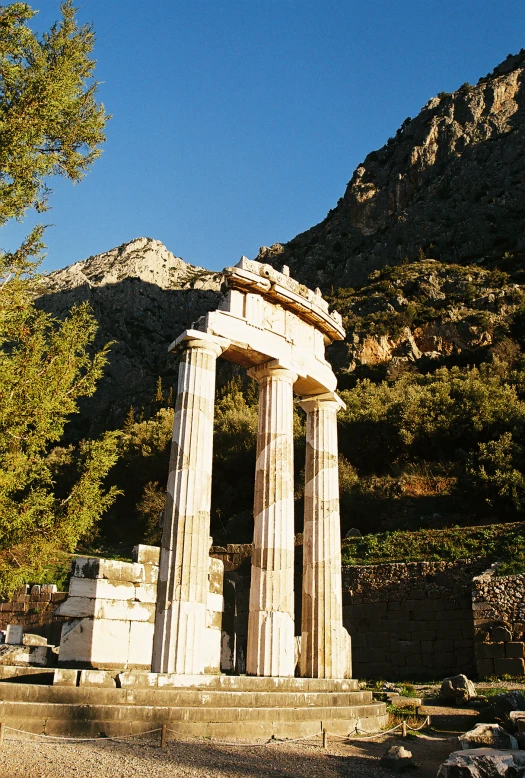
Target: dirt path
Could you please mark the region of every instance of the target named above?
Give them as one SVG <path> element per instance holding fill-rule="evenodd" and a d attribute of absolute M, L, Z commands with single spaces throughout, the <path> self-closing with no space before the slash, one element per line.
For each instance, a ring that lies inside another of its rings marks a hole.
<path fill-rule="evenodd" d="M 380 758 L 390 746 L 402 744 L 411 751 L 419 767 L 415 774 L 420 778 L 435 778 L 439 766 L 452 750 L 458 749 L 457 738 L 430 736 L 410 736 L 405 739 L 394 736 L 383 737 L 378 741 L 355 742 L 351 745 L 344 743 L 329 743 L 327 750 L 323 750 L 320 743 L 278 743 L 263 747 L 227 747 L 207 741 L 171 741 L 165 751 L 160 748 L 157 739 L 144 739 L 131 743 L 115 742 L 104 740 L 86 743 L 66 743 L 38 740 L 5 740 L 0 755 L 0 778 L 132 778 L 140 776 L 151 778 L 212 778 L 263 778 L 268 775 L 283 778 L 385 778 L 392 773 L 379 765 Z"/>

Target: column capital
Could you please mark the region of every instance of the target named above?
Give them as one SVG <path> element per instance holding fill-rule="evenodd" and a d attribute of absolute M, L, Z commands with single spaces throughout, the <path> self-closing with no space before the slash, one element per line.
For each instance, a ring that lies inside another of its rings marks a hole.
<path fill-rule="evenodd" d="M 293 385 L 298 380 L 298 374 L 289 366 L 279 360 L 271 360 L 271 361 L 252 367 L 247 371 L 248 375 L 259 383 L 268 377 L 273 377 L 280 378 L 284 380 L 290 380 Z"/>
<path fill-rule="evenodd" d="M 188 329 L 181 334 L 176 340 L 171 343 L 168 349 L 169 352 L 177 351 L 182 349 L 191 348 L 196 348 L 214 352 L 218 358 L 224 351 L 228 349 L 230 345 L 230 341 L 224 338 L 194 329 Z"/>
<path fill-rule="evenodd" d="M 319 409 L 334 410 L 336 413 L 340 410 L 346 410 L 346 405 L 340 397 L 334 392 L 327 392 L 321 394 L 303 397 L 299 400 L 298 404 L 307 414 Z"/>

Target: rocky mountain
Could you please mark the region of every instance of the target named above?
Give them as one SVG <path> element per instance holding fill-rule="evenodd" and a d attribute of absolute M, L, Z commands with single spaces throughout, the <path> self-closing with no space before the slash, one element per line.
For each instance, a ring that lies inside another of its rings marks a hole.
<path fill-rule="evenodd" d="M 343 196 L 322 222 L 287 243 L 262 248 L 257 259 L 279 267 L 289 265 L 292 276 L 313 288 L 318 286 L 330 294 L 330 304 L 343 314 L 348 339 L 331 347 L 328 355 L 340 377 L 340 386 L 351 386 L 358 377 L 393 378 L 407 368 L 428 371 L 440 365 L 471 364 L 499 356 L 511 359 L 523 337 L 513 340 L 516 329 L 525 333 L 524 293 L 525 273 L 525 53 L 522 49 L 473 86 L 466 84 L 452 94 L 442 93 L 430 100 L 415 119 L 407 119 L 383 148 L 370 153 L 354 173 Z M 217 304 L 222 276 L 188 264 L 168 251 L 162 242 L 140 238 L 47 276 L 48 291 L 39 304 L 61 316 L 76 302 L 88 299 L 100 324 L 96 346 L 114 340 L 108 369 L 95 396 L 82 404 L 81 423 L 75 434 L 90 433 L 121 424 L 131 405 L 149 415 L 159 375 L 167 394 L 176 377 L 176 358 L 167 355 L 167 345 L 188 325 Z"/>
<path fill-rule="evenodd" d="M 365 284 L 371 271 L 426 256 L 445 263 L 472 264 L 511 259 L 513 269 L 522 262 L 525 254 L 525 93 L 525 49 L 508 58 L 474 86 L 466 83 L 452 94 L 442 93 L 429 100 L 416 118 L 407 118 L 384 147 L 369 154 L 354 172 L 344 195 L 323 221 L 285 244 L 262 247 L 258 259 L 276 265 L 288 264 L 293 276 L 312 288 L 357 287 Z"/>
<path fill-rule="evenodd" d="M 176 359 L 167 352 L 168 344 L 195 320 L 215 306 L 218 299 L 221 281 L 221 275 L 189 264 L 174 255 L 159 241 L 148 238 L 138 238 L 126 244 L 49 274 L 46 278 L 47 294 L 40 298 L 40 305 L 60 318 L 76 303 L 88 300 L 100 325 L 95 344 L 97 348 L 113 340 L 109 363 L 95 395 L 82 403 L 80 416 L 74 419 L 74 434 L 94 433 L 104 428 L 120 425 L 132 405 L 138 411 L 151 407 L 159 375 L 167 394 L 176 377 Z"/>

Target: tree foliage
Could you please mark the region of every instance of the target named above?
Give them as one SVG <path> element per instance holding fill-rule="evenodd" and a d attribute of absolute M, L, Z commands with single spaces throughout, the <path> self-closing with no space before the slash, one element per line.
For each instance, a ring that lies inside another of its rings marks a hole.
<path fill-rule="evenodd" d="M 97 324 L 87 305 L 75 306 L 65 320 L 59 321 L 34 305 L 40 286 L 37 270 L 43 251 L 43 227 L 36 227 L 17 251 L 0 253 L 0 595 L 38 573 L 56 548 L 73 550 L 79 539 L 87 535 L 119 491 L 104 486 L 106 475 L 116 460 L 118 433 L 108 432 L 99 440 L 82 441 L 77 447 L 58 447 L 70 415 L 77 412 L 79 399 L 93 394 L 107 359 L 108 346 L 93 355 L 92 348 Z M 61 5 L 62 18 L 40 41 L 27 25 L 34 13 L 25 2 L 0 7 L 0 226 L 12 217 L 21 218 L 28 208 L 46 209 L 48 192 L 45 177 L 58 174 L 78 181 L 98 154 L 106 118 L 103 107 L 95 102 L 96 84 L 91 83 L 93 34 L 89 27 L 78 28 L 70 0 Z"/>
<path fill-rule="evenodd" d="M 94 33 L 90 26 L 77 26 L 72 0 L 67 0 L 61 5 L 62 19 L 39 39 L 27 24 L 36 14 L 26 2 L 0 6 L 0 226 L 12 217 L 21 218 L 28 208 L 46 210 L 49 191 L 45 179 L 53 174 L 63 176 L 78 182 L 99 154 L 107 118 L 104 107 L 96 101 L 97 83 L 92 81 L 94 62 L 90 57 L 94 43 Z"/>

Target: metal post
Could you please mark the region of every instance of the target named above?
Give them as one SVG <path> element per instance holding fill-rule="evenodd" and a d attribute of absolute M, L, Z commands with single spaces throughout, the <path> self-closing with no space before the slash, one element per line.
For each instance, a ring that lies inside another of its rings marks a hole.
<path fill-rule="evenodd" d="M 328 733 L 326 729 L 323 729 L 322 734 L 322 745 L 323 749 L 326 749 L 328 745 Z"/>
<path fill-rule="evenodd" d="M 167 725 L 163 723 L 161 731 L 161 748 L 165 749 L 167 744 Z"/>
<path fill-rule="evenodd" d="M 407 737 L 407 725 L 406 720 L 403 720 L 402 723 L 402 737 L 405 738 Z"/>
<path fill-rule="evenodd" d="M 3 722 L 0 722 L 0 747 L 1 749 L 3 745 L 4 735 L 4 730 L 5 726 Z"/>

